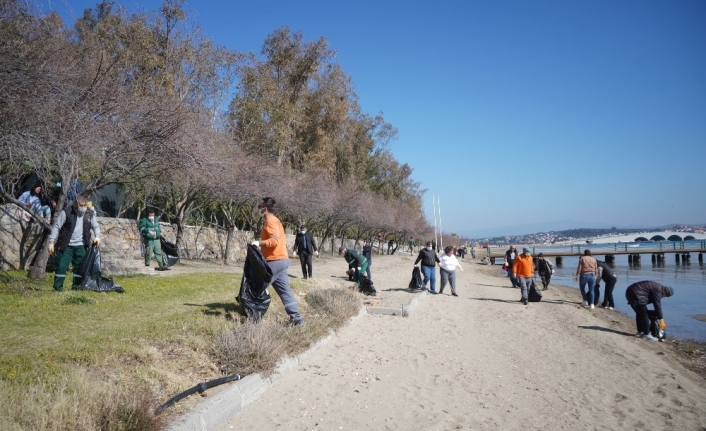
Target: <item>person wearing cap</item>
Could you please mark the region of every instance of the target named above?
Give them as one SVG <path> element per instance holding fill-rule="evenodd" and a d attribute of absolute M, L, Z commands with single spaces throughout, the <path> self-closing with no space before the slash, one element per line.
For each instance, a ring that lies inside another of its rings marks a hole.
<path fill-rule="evenodd" d="M 516 288 L 520 287 L 515 275 L 513 268 L 514 268 L 514 262 L 518 254 L 514 245 L 510 245 L 509 249 L 505 252 L 505 259 L 504 263 L 508 273 L 508 277 L 511 279 L 512 287 Z"/>
<path fill-rule="evenodd" d="M 272 197 L 263 197 L 257 207 L 260 214 L 264 219 L 264 224 L 259 240 L 255 239 L 251 242 L 252 246 L 259 247 L 262 254 L 272 272 L 271 284 L 283 303 L 284 308 L 290 319 L 290 324 L 297 326 L 303 326 L 304 322 L 300 312 L 296 298 L 289 284 L 288 276 L 289 258 L 284 227 L 278 217 L 274 214 L 276 202 Z"/>
<path fill-rule="evenodd" d="M 424 249 L 421 249 L 414 263 L 415 267 L 421 260 L 421 271 L 423 275 L 423 280 L 425 287 L 429 280 L 429 292 L 432 294 L 436 294 L 435 286 L 436 276 L 436 268 L 435 270 L 436 263 L 441 263 L 433 248 L 432 241 L 427 241 Z"/>
<path fill-rule="evenodd" d="M 97 223 L 94 211 L 88 209 L 88 202 L 86 197 L 78 195 L 71 206 L 67 206 L 58 216 L 49 236 L 48 243 L 48 252 L 54 255 L 56 242 L 57 260 L 57 267 L 54 279 L 53 288 L 57 291 L 62 291 L 69 264 L 73 265 L 73 279 L 72 290 L 78 288 L 81 282 L 81 274 L 78 272 L 91 240 L 91 231 L 93 231 L 93 244 L 99 247 L 101 240 L 100 228 Z"/>
<path fill-rule="evenodd" d="M 313 236 L 311 232 L 308 232 L 305 225 L 301 225 L 295 239 L 293 250 L 294 255 L 299 257 L 303 275 L 303 279 L 312 278 L 312 257 L 314 254 L 318 257 L 319 253 Z"/>
<path fill-rule="evenodd" d="M 170 269 L 164 265 L 164 262 L 161 249 L 161 230 L 159 222 L 155 215 L 155 211 L 152 207 L 147 210 L 147 217 L 141 219 L 139 223 L 139 228 L 142 236 L 145 249 L 144 256 L 145 262 L 145 266 L 149 267 L 153 254 L 158 266 L 157 270 L 165 270 Z"/>
<path fill-rule="evenodd" d="M 662 297 L 668 297 L 672 296 L 674 292 L 672 287 L 662 285 L 653 281 L 640 281 L 630 285 L 627 289 L 625 296 L 629 304 L 636 313 L 636 324 L 639 337 L 652 341 L 658 341 L 650 332 L 649 327 L 650 323 L 647 305 L 651 303 L 654 305 L 656 315 L 660 322 L 660 327 L 664 329 L 664 322 L 661 301 Z"/>
<path fill-rule="evenodd" d="M 537 271 L 540 277 L 543 286 L 543 290 L 547 290 L 551 279 L 551 277 L 554 271 L 554 267 L 548 259 L 545 259 L 543 253 L 540 252 L 536 263 Z"/>
<path fill-rule="evenodd" d="M 518 280 L 518 283 L 521 289 L 521 297 L 520 301 L 525 305 L 528 305 L 528 292 L 533 282 L 534 269 L 533 264 L 533 259 L 531 255 L 531 250 L 527 247 L 523 247 L 523 253 L 517 257 L 514 261 L 513 271 Z"/>
<path fill-rule="evenodd" d="M 36 181 L 30 190 L 26 191 L 19 196 L 18 201 L 25 205 L 26 209 L 32 211 L 39 217 L 43 217 L 47 223 L 51 223 L 51 208 L 47 205 L 43 205 L 41 198 L 42 185 L 41 181 Z"/>
<path fill-rule="evenodd" d="M 590 306 L 591 310 L 595 308 L 594 301 L 594 290 L 596 279 L 598 272 L 598 265 L 596 259 L 592 257 L 592 254 L 590 250 L 586 249 L 583 256 L 580 256 L 574 280 L 579 282 L 581 295 L 583 300 L 582 305 L 585 306 Z"/>

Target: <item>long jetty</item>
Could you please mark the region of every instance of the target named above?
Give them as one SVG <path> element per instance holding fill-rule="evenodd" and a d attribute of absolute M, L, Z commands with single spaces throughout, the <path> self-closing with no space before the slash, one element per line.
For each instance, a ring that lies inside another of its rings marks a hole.
<path fill-rule="evenodd" d="M 557 263 L 561 263 L 563 256 L 578 256 L 583 255 L 586 249 L 591 250 L 592 255 L 604 255 L 607 262 L 613 261 L 615 255 L 628 255 L 629 262 L 640 261 L 643 254 L 651 254 L 652 262 L 665 262 L 665 254 L 674 254 L 676 263 L 691 261 L 691 253 L 698 253 L 698 262 L 703 264 L 703 254 L 706 250 L 706 240 L 696 240 L 692 241 L 674 241 L 614 243 L 598 244 L 574 244 L 559 246 L 544 246 L 540 245 L 530 246 L 534 258 L 541 252 L 546 257 L 554 257 Z M 487 256 L 494 265 L 497 259 L 503 260 L 508 247 L 487 247 Z"/>

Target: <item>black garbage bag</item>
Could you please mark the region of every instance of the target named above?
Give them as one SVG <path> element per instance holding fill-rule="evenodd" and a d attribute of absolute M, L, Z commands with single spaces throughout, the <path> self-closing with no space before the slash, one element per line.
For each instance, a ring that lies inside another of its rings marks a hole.
<path fill-rule="evenodd" d="M 360 277 L 361 282 L 359 290 L 364 294 L 370 296 L 376 296 L 376 290 L 371 279 L 366 276 L 361 274 Z"/>
<path fill-rule="evenodd" d="M 409 289 L 424 289 L 424 284 L 423 279 L 421 275 L 421 271 L 419 267 L 415 266 L 413 270 L 412 278 L 409 284 Z"/>
<path fill-rule="evenodd" d="M 247 255 L 243 271 L 239 293 L 236 299 L 239 304 L 244 315 L 253 321 L 259 321 L 265 314 L 269 307 L 271 300 L 267 287 L 272 280 L 272 271 L 258 248 L 248 244 L 247 249 Z"/>
<path fill-rule="evenodd" d="M 661 340 L 666 338 L 666 331 L 659 328 L 659 321 L 656 310 L 648 309 L 648 317 L 650 321 L 649 329 L 651 334 L 656 338 Z"/>
<path fill-rule="evenodd" d="M 528 302 L 540 302 L 542 298 L 542 294 L 534 280 L 533 278 L 530 285 L 528 288 Z"/>
<path fill-rule="evenodd" d="M 111 279 L 101 276 L 101 259 L 99 247 L 91 245 L 86 252 L 79 269 L 78 273 L 81 277 L 81 281 L 76 289 L 81 290 L 86 290 L 102 292 L 109 292 L 114 291 L 120 293 L 124 293 L 124 289 Z"/>
<path fill-rule="evenodd" d="M 160 243 L 162 251 L 163 260 L 164 266 L 171 267 L 179 261 L 179 257 L 178 248 L 175 244 L 168 241 L 162 237 L 160 237 Z"/>
<path fill-rule="evenodd" d="M 46 266 L 46 272 L 55 272 L 58 266 L 58 260 L 55 253 L 49 255 Z"/>

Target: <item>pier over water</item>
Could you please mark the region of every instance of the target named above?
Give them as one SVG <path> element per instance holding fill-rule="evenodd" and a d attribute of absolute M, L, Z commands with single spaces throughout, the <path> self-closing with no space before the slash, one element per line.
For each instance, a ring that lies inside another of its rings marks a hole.
<path fill-rule="evenodd" d="M 706 250 L 706 240 L 694 240 L 692 241 L 670 241 L 648 242 L 609 243 L 601 244 L 577 244 L 558 246 L 529 246 L 534 257 L 543 252 L 544 257 L 555 257 L 557 263 L 561 263 L 562 257 L 583 255 L 585 250 L 590 250 L 593 256 L 604 255 L 607 262 L 612 261 L 615 255 L 628 255 L 629 262 L 641 260 L 641 254 L 651 254 L 652 261 L 663 262 L 667 254 L 672 254 L 676 263 L 691 261 L 691 253 L 698 253 L 698 262 L 703 264 L 703 254 Z M 503 260 L 508 247 L 488 247 L 487 256 L 494 265 L 498 259 Z"/>

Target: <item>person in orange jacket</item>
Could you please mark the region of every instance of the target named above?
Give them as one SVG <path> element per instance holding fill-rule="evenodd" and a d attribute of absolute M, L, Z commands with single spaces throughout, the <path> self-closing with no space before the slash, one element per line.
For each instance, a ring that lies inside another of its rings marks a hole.
<path fill-rule="evenodd" d="M 532 279 L 534 274 L 533 259 L 531 255 L 531 250 L 527 247 L 523 247 L 523 253 L 516 258 L 513 265 L 513 271 L 518 280 L 521 290 L 521 294 L 522 296 L 520 300 L 524 305 L 528 305 L 528 291 L 533 281 Z"/>

